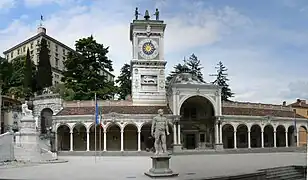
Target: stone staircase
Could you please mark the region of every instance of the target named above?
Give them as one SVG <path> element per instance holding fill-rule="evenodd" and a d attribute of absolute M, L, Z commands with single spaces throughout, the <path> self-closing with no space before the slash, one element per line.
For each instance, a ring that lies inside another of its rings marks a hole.
<path fill-rule="evenodd" d="M 258 170 L 266 173 L 266 179 L 269 180 L 299 180 L 306 179 L 306 166 L 285 166 L 283 167 L 277 167 L 265 169 L 260 170 Z"/>

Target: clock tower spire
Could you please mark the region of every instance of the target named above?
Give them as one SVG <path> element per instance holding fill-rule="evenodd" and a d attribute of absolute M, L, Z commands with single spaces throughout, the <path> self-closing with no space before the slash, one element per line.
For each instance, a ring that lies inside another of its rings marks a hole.
<path fill-rule="evenodd" d="M 164 58 L 164 36 L 166 25 L 163 21 L 156 18 L 156 20 L 151 20 L 148 10 L 146 10 L 144 18 L 139 20 L 136 18 L 130 25 L 130 39 L 132 43 L 132 57 L 131 61 L 132 75 L 132 99 L 134 105 L 166 105 L 165 75 L 165 70 L 166 62 Z"/>

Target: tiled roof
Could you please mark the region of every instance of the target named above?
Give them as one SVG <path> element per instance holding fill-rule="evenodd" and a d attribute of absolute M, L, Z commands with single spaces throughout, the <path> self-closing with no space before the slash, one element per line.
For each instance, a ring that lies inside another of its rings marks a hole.
<path fill-rule="evenodd" d="M 288 117 L 293 118 L 294 116 L 294 112 L 290 110 L 291 111 L 283 110 L 266 109 L 258 108 L 248 108 L 230 107 L 223 107 L 222 110 L 222 114 L 225 115 L 236 115 L 255 116 L 265 116 L 284 117 Z M 296 113 L 296 117 L 299 118 L 306 118 L 297 114 Z"/>
<path fill-rule="evenodd" d="M 233 115 L 256 116 L 267 116 L 284 117 L 288 117 L 293 118 L 294 116 L 294 111 L 278 110 L 268 109 L 256 108 L 252 108 L 230 107 L 223 107 L 222 110 L 222 114 L 225 115 Z M 157 114 L 158 109 L 163 109 L 165 114 L 172 114 L 171 110 L 166 106 L 106 106 L 102 107 L 99 107 L 99 109 L 103 114 L 107 114 L 113 112 L 123 114 Z M 56 115 L 59 115 L 57 116 L 74 115 L 90 115 L 94 114 L 95 108 L 93 107 L 66 107 Z M 297 118 L 305 118 L 299 115 L 296 115 Z"/>
<path fill-rule="evenodd" d="M 99 110 L 102 111 L 103 114 L 107 114 L 113 112 L 123 114 L 157 114 L 158 109 L 163 109 L 165 114 L 172 114 L 171 110 L 166 106 L 105 106 L 103 107 L 99 107 Z M 57 116 L 74 115 L 90 115 L 95 113 L 95 107 L 66 107 L 58 113 Z"/>

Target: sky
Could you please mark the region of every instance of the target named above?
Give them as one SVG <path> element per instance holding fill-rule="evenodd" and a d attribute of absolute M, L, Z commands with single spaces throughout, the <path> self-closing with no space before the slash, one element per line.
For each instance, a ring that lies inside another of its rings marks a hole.
<path fill-rule="evenodd" d="M 47 29 L 47 34 L 74 49 L 75 40 L 93 35 L 97 41 L 109 47 L 109 58 L 113 60 L 114 74 L 119 75 L 120 68 L 131 60 L 131 43 L 129 39 L 129 26 L 134 18 L 134 10 L 137 6 L 143 15 L 147 8 L 152 15 L 157 7 L 160 12 L 160 17 L 167 25 L 165 35 L 165 56 L 167 63 L 167 73 L 172 70 L 173 66 L 194 53 L 201 61 L 204 78 L 207 82 L 212 82 L 214 77 L 208 75 L 216 73 L 215 67 L 220 60 L 227 67 L 230 87 L 235 94 L 232 100 L 250 102 L 280 104 L 285 100 L 288 104 L 294 102 L 297 98 L 308 99 L 308 50 L 308 0 L 260 0 L 256 1 L 236 0 L 111 0 L 0 0 L 0 53 L 36 34 L 41 14 L 44 18 L 44 25 Z"/>

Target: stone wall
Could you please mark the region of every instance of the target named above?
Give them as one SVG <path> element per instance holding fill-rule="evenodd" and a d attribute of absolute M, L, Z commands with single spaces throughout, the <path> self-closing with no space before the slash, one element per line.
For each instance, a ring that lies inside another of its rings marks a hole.
<path fill-rule="evenodd" d="M 14 136 L 13 133 L 9 132 L 5 133 L 0 135 L 0 162 L 9 161 L 15 160 L 14 159 L 14 147 L 13 140 Z"/>

